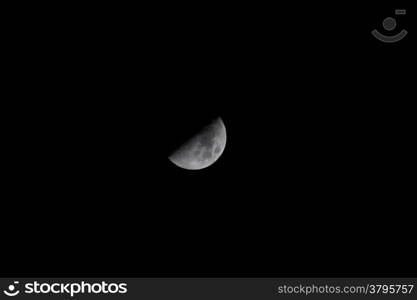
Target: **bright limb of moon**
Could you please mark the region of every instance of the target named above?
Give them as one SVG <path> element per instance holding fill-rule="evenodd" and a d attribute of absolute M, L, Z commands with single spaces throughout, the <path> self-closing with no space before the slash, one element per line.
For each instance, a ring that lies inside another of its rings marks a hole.
<path fill-rule="evenodd" d="M 197 170 L 205 168 L 213 164 L 222 154 L 225 148 L 227 136 L 226 133 L 226 129 L 221 118 L 218 118 L 183 145 L 169 157 L 170 161 L 182 168 L 190 170 Z"/>

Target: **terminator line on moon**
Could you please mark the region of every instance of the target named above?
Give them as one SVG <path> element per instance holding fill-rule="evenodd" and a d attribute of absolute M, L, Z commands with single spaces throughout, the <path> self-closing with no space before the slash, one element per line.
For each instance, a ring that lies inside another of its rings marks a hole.
<path fill-rule="evenodd" d="M 219 117 L 184 144 L 169 157 L 169 160 L 179 167 L 189 170 L 197 170 L 205 168 L 213 164 L 223 153 L 226 143 L 226 130 L 223 122 L 220 117 Z"/>

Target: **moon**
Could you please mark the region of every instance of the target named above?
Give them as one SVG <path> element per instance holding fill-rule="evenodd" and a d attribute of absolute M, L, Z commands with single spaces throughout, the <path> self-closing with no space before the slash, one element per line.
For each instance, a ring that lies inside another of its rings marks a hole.
<path fill-rule="evenodd" d="M 211 123 L 175 151 L 169 158 L 169 160 L 179 167 L 189 170 L 199 170 L 207 167 L 213 164 L 222 154 L 225 148 L 226 142 L 226 129 L 221 118 L 217 118 Z"/>

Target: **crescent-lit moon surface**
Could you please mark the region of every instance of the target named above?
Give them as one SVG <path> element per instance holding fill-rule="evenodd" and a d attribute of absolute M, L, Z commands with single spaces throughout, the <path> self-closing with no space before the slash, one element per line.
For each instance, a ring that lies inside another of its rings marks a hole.
<path fill-rule="evenodd" d="M 189 170 L 199 170 L 207 167 L 213 164 L 222 154 L 225 148 L 226 142 L 226 129 L 221 118 L 218 118 L 184 144 L 169 157 L 169 160 L 179 167 Z"/>

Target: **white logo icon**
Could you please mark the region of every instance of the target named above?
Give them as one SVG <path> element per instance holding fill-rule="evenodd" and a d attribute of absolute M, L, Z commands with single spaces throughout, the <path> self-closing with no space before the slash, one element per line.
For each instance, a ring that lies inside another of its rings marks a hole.
<path fill-rule="evenodd" d="M 381 33 L 377 30 L 376 29 L 371 32 L 371 33 L 378 39 L 383 42 L 388 43 L 392 43 L 397 42 L 404 38 L 407 34 L 407 30 L 401 30 L 398 34 L 394 35 L 385 35 Z M 383 26 L 386 31 L 393 31 L 396 27 L 396 21 L 393 17 L 388 17 L 383 20 Z M 396 9 L 395 12 L 396 15 L 406 15 L 406 10 L 404 9 Z"/>
<path fill-rule="evenodd" d="M 16 290 L 16 285 L 20 284 L 19 283 L 18 281 L 15 281 L 14 284 L 12 284 L 8 286 L 8 290 L 4 290 L 4 292 L 7 296 L 11 296 L 12 297 L 17 295 L 21 292 L 18 290 Z"/>

